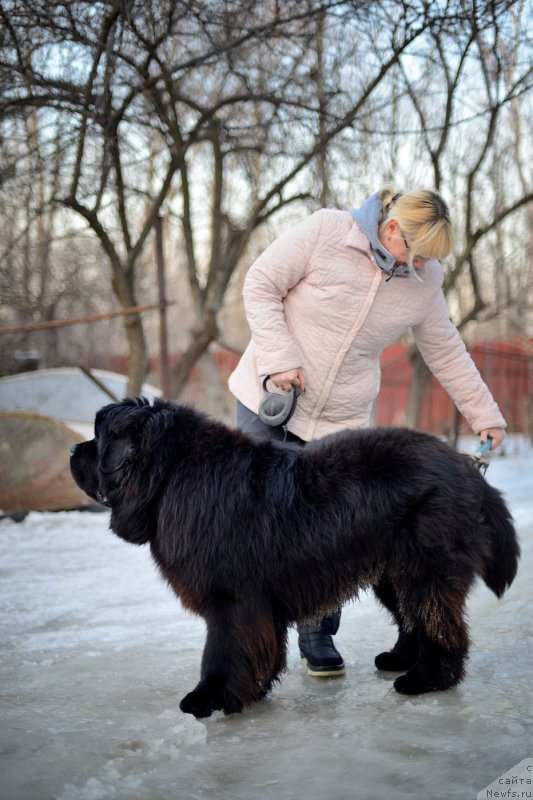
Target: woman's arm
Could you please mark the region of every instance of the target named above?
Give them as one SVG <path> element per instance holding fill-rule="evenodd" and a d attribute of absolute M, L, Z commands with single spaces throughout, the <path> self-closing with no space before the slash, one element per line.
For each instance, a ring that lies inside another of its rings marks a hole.
<path fill-rule="evenodd" d="M 450 320 L 448 309 L 443 292 L 439 290 L 432 307 L 422 322 L 412 328 L 416 343 L 424 360 L 435 376 L 446 390 L 475 433 L 485 437 L 490 434 L 493 439 L 492 450 L 503 440 L 506 423 L 498 407 L 469 354 L 456 328 Z"/>
<path fill-rule="evenodd" d="M 259 375 L 282 373 L 302 368 L 301 356 L 287 326 L 284 311 L 284 298 L 307 274 L 314 249 L 318 240 L 322 223 L 322 211 L 315 213 L 276 239 L 251 266 L 246 277 L 243 290 L 244 305 L 252 337 Z"/>

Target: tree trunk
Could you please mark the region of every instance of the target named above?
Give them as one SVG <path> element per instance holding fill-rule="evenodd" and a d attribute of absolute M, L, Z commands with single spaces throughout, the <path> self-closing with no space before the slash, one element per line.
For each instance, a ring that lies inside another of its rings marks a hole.
<path fill-rule="evenodd" d="M 146 377 L 148 370 L 148 361 L 146 344 L 141 316 L 136 314 L 124 318 L 125 330 L 128 343 L 130 360 L 127 391 L 128 396 L 132 397 L 140 395 L 142 390 L 142 385 Z"/>
<path fill-rule="evenodd" d="M 412 348 L 409 354 L 409 358 L 412 366 L 413 372 L 412 381 L 410 387 L 406 410 L 406 425 L 411 428 L 419 428 L 421 413 L 426 392 L 432 377 L 431 372 L 425 363 L 418 349 Z"/>
<path fill-rule="evenodd" d="M 218 330 L 216 322 L 216 314 L 210 313 L 204 317 L 202 325 L 193 330 L 191 342 L 186 351 L 182 353 L 179 362 L 172 368 L 171 381 L 172 396 L 176 398 L 180 396 L 187 382 L 191 370 L 197 361 L 206 351 L 210 344 L 218 338 Z"/>

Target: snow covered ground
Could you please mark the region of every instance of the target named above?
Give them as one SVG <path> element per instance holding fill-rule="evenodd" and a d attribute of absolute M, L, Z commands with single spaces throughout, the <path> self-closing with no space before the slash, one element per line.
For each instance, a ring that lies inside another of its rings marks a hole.
<path fill-rule="evenodd" d="M 108 513 L 31 513 L 22 523 L 0 520 L 0 676 L 2 687 L 0 730 L 0 800 L 173 800 L 320 800 L 420 800 L 467 800 L 524 758 L 533 756 L 531 663 L 533 654 L 533 450 L 522 445 L 503 458 L 494 458 L 486 477 L 504 492 L 515 518 L 523 551 L 518 577 L 507 595 L 499 602 L 481 582 L 470 597 L 469 612 L 473 645 L 465 683 L 449 692 L 406 699 L 392 690 L 392 675 L 375 672 L 373 655 L 394 642 L 394 629 L 370 595 L 346 608 L 336 641 L 347 662 L 346 677 L 328 680 L 308 678 L 299 660 L 295 632 L 291 632 L 289 670 L 269 698 L 241 715 L 197 721 L 179 711 L 179 700 L 197 681 L 204 636 L 204 623 L 184 612 L 158 574 L 147 548 L 134 548 L 108 532 Z"/>

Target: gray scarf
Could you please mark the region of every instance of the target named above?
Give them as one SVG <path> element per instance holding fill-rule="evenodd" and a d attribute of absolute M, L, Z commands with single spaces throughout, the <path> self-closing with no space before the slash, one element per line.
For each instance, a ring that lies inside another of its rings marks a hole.
<path fill-rule="evenodd" d="M 383 212 L 383 205 L 377 193 L 370 196 L 363 204 L 360 208 L 350 210 L 353 218 L 364 233 L 368 237 L 372 253 L 378 266 L 391 277 L 396 276 L 406 277 L 410 275 L 409 267 L 406 265 L 396 265 L 396 259 L 383 245 L 379 240 L 378 235 L 378 228 Z"/>

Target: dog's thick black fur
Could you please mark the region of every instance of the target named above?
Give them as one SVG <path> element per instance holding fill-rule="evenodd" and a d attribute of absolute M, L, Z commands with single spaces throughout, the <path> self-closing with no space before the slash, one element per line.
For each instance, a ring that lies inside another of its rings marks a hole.
<path fill-rule="evenodd" d="M 94 440 L 74 447 L 70 464 L 75 481 L 93 498 L 111 506 L 111 530 L 133 544 L 149 543 L 154 559 L 185 607 L 206 619 L 207 635 L 198 686 L 181 700 L 182 711 L 206 718 L 216 709 L 236 713 L 267 693 L 286 665 L 286 636 L 289 623 L 319 617 L 370 585 L 399 627 L 399 638 L 392 650 L 376 656 L 377 669 L 405 672 L 393 684 L 400 693 L 413 694 L 450 688 L 463 678 L 469 640 L 463 612 L 467 593 L 478 574 L 499 598 L 515 577 L 519 550 L 510 515 L 499 493 L 486 483 L 467 456 L 460 455 L 434 437 L 404 429 L 374 429 L 343 432 L 298 448 L 266 441 L 260 443 L 184 405 L 139 399 L 106 406 L 96 416 Z"/>

